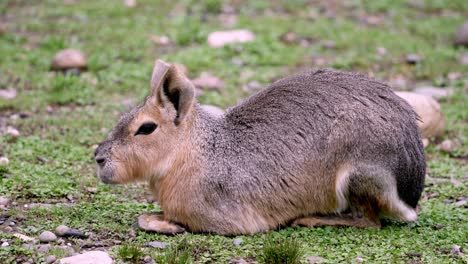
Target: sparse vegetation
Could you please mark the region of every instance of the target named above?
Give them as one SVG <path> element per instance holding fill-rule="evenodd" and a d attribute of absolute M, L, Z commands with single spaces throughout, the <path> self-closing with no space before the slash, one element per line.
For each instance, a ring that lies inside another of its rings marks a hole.
<path fill-rule="evenodd" d="M 294 239 L 290 239 L 286 238 L 277 239 L 269 238 L 264 243 L 261 253 L 257 256 L 257 260 L 262 263 L 269 264 L 297 264 L 301 263 L 304 252 L 300 242 Z"/>
<path fill-rule="evenodd" d="M 14 99 L 0 99 L 0 132 L 8 126 L 16 127 L 21 135 L 17 138 L 0 134 L 0 156 L 8 156 L 9 164 L 0 166 L 0 194 L 16 202 L 6 210 L 0 209 L 0 245 L 5 241 L 10 245 L 0 248 L 0 263 L 42 263 L 45 257 L 34 248 L 24 247 L 25 242 L 12 234 L 19 233 L 32 237 L 63 224 L 90 234 L 90 239 L 65 239 L 78 251 L 96 249 L 117 252 L 113 257 L 120 260 L 150 255 L 156 260 L 160 256 L 174 263 L 226 263 L 235 258 L 242 258 L 251 263 L 260 262 L 260 254 L 269 247 L 264 247 L 265 234 L 245 236 L 240 246 L 233 245 L 232 238 L 206 234 L 186 234 L 172 237 L 134 230 L 132 225 L 139 214 L 161 211 L 159 206 L 148 198 L 149 192 L 144 184 L 117 186 L 104 185 L 95 176 L 93 159 L 94 145 L 103 140 L 122 112 L 143 98 L 148 91 L 150 75 L 155 58 L 185 64 L 192 79 L 208 71 L 225 81 L 222 91 L 206 91 L 197 99 L 202 103 L 226 108 L 249 94 L 248 85 L 253 83 L 262 86 L 289 74 L 313 67 L 333 67 L 370 74 L 389 83 L 396 89 L 409 90 L 422 85 L 433 85 L 453 90 L 453 95 L 440 100 L 447 122 L 446 132 L 441 138 L 433 139 L 427 149 L 428 176 L 418 221 L 412 224 L 388 223 L 381 230 L 325 227 L 313 228 L 285 228 L 268 233 L 277 240 L 300 246 L 303 254 L 297 259 L 305 263 L 307 256 L 321 256 L 328 263 L 353 263 L 358 256 L 368 263 L 467 263 L 468 210 L 456 203 L 467 196 L 468 152 L 468 112 L 466 106 L 468 79 L 468 65 L 461 63 L 459 57 L 468 53 L 468 48 L 452 46 L 453 33 L 468 17 L 467 0 L 295 1 L 260 0 L 250 1 L 168 1 L 138 0 L 134 8 L 125 7 L 121 1 L 8 0 L 0 2 L 0 89 L 13 89 L 18 93 Z M 55 53 L 65 48 L 78 48 L 88 56 L 88 70 L 77 76 L 50 71 L 50 62 Z M 210 49 L 206 42 L 208 33 L 232 27 L 250 29 L 257 36 L 253 42 Z M 453 139 L 461 143 L 453 153 L 445 153 L 437 146 L 443 139 Z M 171 243 L 167 251 L 137 247 L 156 240 Z M 173 44 L 159 47 L 149 39 L 149 35 L 168 36 Z M 417 54 L 422 59 L 416 64 L 404 63 L 407 54 Z M 291 31 L 295 40 L 287 42 L 280 37 Z M 455 245 L 461 246 L 461 254 L 450 253 Z M 335 47 L 325 47 L 324 41 L 333 41 Z"/>

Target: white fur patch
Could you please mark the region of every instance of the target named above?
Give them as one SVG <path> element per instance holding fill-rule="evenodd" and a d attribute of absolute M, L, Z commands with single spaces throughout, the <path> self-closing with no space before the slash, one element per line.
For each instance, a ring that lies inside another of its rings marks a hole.
<path fill-rule="evenodd" d="M 335 190 L 337 201 L 336 213 L 339 213 L 347 209 L 348 205 L 348 201 L 347 201 L 346 197 L 348 190 L 348 180 L 352 167 L 349 165 L 345 164 L 341 166 L 336 175 Z"/>

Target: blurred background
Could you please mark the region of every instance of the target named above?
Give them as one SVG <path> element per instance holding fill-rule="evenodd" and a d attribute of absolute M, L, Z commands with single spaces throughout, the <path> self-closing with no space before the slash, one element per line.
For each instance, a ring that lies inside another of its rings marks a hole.
<path fill-rule="evenodd" d="M 124 244 L 143 245 L 149 241 L 157 240 L 175 244 L 186 238 L 190 243 L 203 245 L 190 257 L 196 262 L 226 263 L 238 257 L 254 263 L 265 235 L 243 238 L 242 246 L 233 245 L 230 238 L 196 235 L 172 238 L 133 230 L 131 226 L 137 214 L 160 210 L 143 185 L 104 186 L 95 178 L 92 154 L 96 144 L 103 139 L 122 113 L 138 103 L 148 92 L 150 75 L 156 58 L 178 64 L 196 85 L 199 102 L 224 109 L 280 78 L 311 68 L 327 67 L 360 72 L 386 82 L 396 91 L 406 91 L 424 96 L 430 107 L 422 106 L 424 114 L 437 129 L 427 134 L 428 182 L 422 203 L 423 210 L 417 224 L 390 226 L 380 233 L 350 229 L 285 229 L 271 234 L 277 237 L 294 237 L 304 242 L 306 255 L 319 256 L 331 262 L 352 262 L 360 259 L 376 263 L 461 263 L 466 260 L 460 247 L 466 244 L 466 202 L 468 166 L 466 94 L 468 90 L 468 7 L 467 0 L 337 0 L 243 1 L 239 0 L 165 1 L 138 0 L 0 0 L 0 210 L 1 263 L 43 262 L 51 254 L 58 258 L 83 252 L 91 248 L 108 251 L 114 259 L 123 259 L 133 251 L 137 256 L 132 262 L 142 261 L 144 254 L 156 259 L 163 251 L 140 250 L 128 251 Z M 27 242 L 11 234 L 18 233 L 35 238 L 44 231 L 53 230 L 61 223 L 88 233 L 88 239 L 50 241 L 52 253 L 38 251 L 37 245 L 22 247 Z"/>

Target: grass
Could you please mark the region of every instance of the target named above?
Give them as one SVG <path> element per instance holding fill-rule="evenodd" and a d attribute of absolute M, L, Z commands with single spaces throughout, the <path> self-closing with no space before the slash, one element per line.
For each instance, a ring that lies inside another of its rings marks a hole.
<path fill-rule="evenodd" d="M 21 134 L 18 139 L 0 134 L 0 156 L 7 156 L 11 163 L 0 167 L 0 196 L 6 196 L 16 203 L 8 210 L 0 210 L 0 217 L 8 218 L 0 228 L 0 240 L 9 242 L 9 246 L 0 248 L 0 263 L 44 262 L 44 255 L 22 245 L 26 243 L 12 235 L 13 231 L 36 238 L 43 230 L 53 230 L 61 223 L 89 234 L 89 239 L 66 239 L 78 252 L 93 249 L 110 251 L 112 257 L 118 261 L 136 262 L 148 257 L 161 262 L 227 263 L 235 258 L 242 258 L 249 262 L 261 263 L 265 256 L 286 257 L 301 249 L 297 258 L 300 263 L 307 263 L 306 256 L 320 256 L 328 263 L 349 263 L 360 257 L 367 263 L 467 263 L 467 208 L 453 203 L 467 195 L 468 154 L 466 101 L 468 82 L 468 66 L 460 64 L 457 58 L 468 52 L 467 47 L 454 47 L 451 43 L 455 29 L 467 19 L 468 7 L 463 0 L 423 0 L 418 7 L 406 0 L 348 1 L 274 1 L 258 0 L 245 2 L 210 0 L 158 1 L 138 0 L 136 8 L 127 8 L 119 1 L 75 1 L 68 5 L 61 0 L 30 1 L 24 0 L 0 1 L 0 22 L 6 29 L 0 36 L 0 89 L 15 88 L 19 96 L 11 100 L 0 99 L 0 132 L 5 125 L 17 128 Z M 103 140 L 122 112 L 146 96 L 151 71 L 155 58 L 186 65 L 190 78 L 197 78 L 201 72 L 210 72 L 223 80 L 226 86 L 219 92 L 206 92 L 197 99 L 202 103 L 227 108 L 248 95 L 241 87 L 254 81 L 264 85 L 280 78 L 318 65 L 362 72 L 395 85 L 397 89 L 410 90 L 417 86 L 430 84 L 455 90 L 453 95 L 440 101 L 447 121 L 446 132 L 426 149 L 428 174 L 433 180 L 427 181 L 418 222 L 410 224 L 390 223 L 380 230 L 323 227 L 315 228 L 285 228 L 268 233 L 240 237 L 244 241 L 238 246 L 232 244 L 233 238 L 204 234 L 187 234 L 171 237 L 134 230 L 132 226 L 138 214 L 161 211 L 159 206 L 148 198 L 150 194 L 145 184 L 110 186 L 102 184 L 95 176 L 92 155 L 96 144 Z M 209 33 L 227 28 L 223 24 L 228 6 L 235 17 L 234 28 L 245 28 L 255 32 L 256 40 L 250 43 L 229 45 L 221 48 L 210 48 L 205 41 Z M 88 71 L 76 76 L 50 72 L 50 61 L 54 54 L 64 48 L 78 48 L 88 55 Z M 445 139 L 459 140 L 461 144 L 452 154 L 444 153 L 435 145 Z M 176 44 L 164 47 L 158 46 L 149 40 L 148 35 L 166 35 Z M 308 39 L 309 44 L 283 42 L 280 37 L 289 32 L 294 32 L 298 39 Z M 166 251 L 138 246 L 155 240 L 171 244 Z M 423 59 L 415 65 L 405 64 L 406 54 L 417 54 Z M 371 14 L 382 19 L 375 25 L 368 25 L 362 21 Z M 465 256 L 450 253 L 454 245 L 461 246 Z M 336 48 L 324 47 L 323 41 L 334 41 Z M 51 253 L 61 257 L 66 253 L 55 248 Z M 20 113 L 27 113 L 28 118 L 11 118 Z M 407 81 L 402 85 L 394 84 L 399 77 Z M 16 223 L 12 230 L 7 228 L 9 220 Z M 386 54 L 378 54 L 384 47 Z M 277 245 L 270 241 L 283 241 Z"/>
<path fill-rule="evenodd" d="M 266 240 L 263 246 L 262 250 L 257 259 L 262 263 L 271 264 L 297 264 L 301 263 L 301 259 L 303 256 L 303 250 L 301 245 L 298 241 L 290 239 L 288 240 L 281 239 L 277 240 L 271 238 Z"/>

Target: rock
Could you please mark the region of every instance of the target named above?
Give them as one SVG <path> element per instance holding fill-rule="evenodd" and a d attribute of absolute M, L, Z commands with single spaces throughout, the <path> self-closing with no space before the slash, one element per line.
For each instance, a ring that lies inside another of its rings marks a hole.
<path fill-rule="evenodd" d="M 201 105 L 202 109 L 203 109 L 213 115 L 218 117 L 224 115 L 224 110 L 218 107 L 210 105 Z"/>
<path fill-rule="evenodd" d="M 449 153 L 453 152 L 456 148 L 456 144 L 451 140 L 450 139 L 446 139 L 441 143 L 439 145 L 440 150 L 444 152 Z"/>
<path fill-rule="evenodd" d="M 336 47 L 336 43 L 334 41 L 326 40 L 328 41 L 324 41 L 322 44 L 323 47 L 327 49 L 335 49 Z"/>
<path fill-rule="evenodd" d="M 57 240 L 57 236 L 53 233 L 49 231 L 44 231 L 44 232 L 40 234 L 39 239 L 40 242 L 53 242 Z"/>
<path fill-rule="evenodd" d="M 466 205 L 467 201 L 465 200 L 459 200 L 461 201 L 457 201 L 457 202 L 453 204 L 456 206 L 461 207 Z"/>
<path fill-rule="evenodd" d="M 416 64 L 420 62 L 421 58 L 419 55 L 415 54 L 408 54 L 406 57 L 406 63 L 408 64 L 412 64 L 412 65 Z"/>
<path fill-rule="evenodd" d="M 4 196 L 0 196 L 0 205 L 6 206 L 10 205 L 11 201 L 10 199 Z M 0 165 L 2 165 L 2 161 L 1 163 L 2 158 L 3 158 L 5 157 L 1 157 L 0 160 Z"/>
<path fill-rule="evenodd" d="M 457 245 L 453 245 L 451 251 L 450 249 L 450 254 L 451 254 L 459 256 L 463 256 L 464 255 L 461 251 L 461 246 Z"/>
<path fill-rule="evenodd" d="M 428 147 L 426 146 L 428 146 L 430 142 L 429 143 L 429 139 L 425 138 L 422 139 L 423 147 L 426 148 Z"/>
<path fill-rule="evenodd" d="M 457 29 L 457 30 L 454 37 L 454 41 L 453 41 L 455 45 L 466 46 L 468 46 L 468 21 L 467 21 Z"/>
<path fill-rule="evenodd" d="M 124 5 L 127 7 L 135 7 L 137 3 L 136 0 L 124 0 Z"/>
<path fill-rule="evenodd" d="M 66 232 L 70 230 L 70 228 L 64 225 L 59 225 L 55 230 L 55 234 L 58 236 L 63 236 Z"/>
<path fill-rule="evenodd" d="M 61 264 L 111 264 L 114 262 L 106 252 L 98 251 L 90 251 L 88 252 L 70 257 L 60 259 L 59 262 Z"/>
<path fill-rule="evenodd" d="M 10 99 L 14 99 L 17 95 L 17 91 L 14 89 L 0 89 L 0 98 L 10 100 Z"/>
<path fill-rule="evenodd" d="M 244 264 L 248 263 L 247 261 L 241 258 L 234 258 L 236 259 L 232 259 L 228 262 L 231 264 Z"/>
<path fill-rule="evenodd" d="M 232 30 L 228 31 L 218 31 L 210 33 L 208 37 L 208 45 L 215 48 L 217 47 L 221 47 L 228 44 L 235 43 L 241 43 L 250 42 L 254 40 L 255 36 L 251 31 L 247 30 Z"/>
<path fill-rule="evenodd" d="M 281 41 L 286 44 L 290 44 L 297 43 L 299 40 L 297 33 L 293 32 L 292 30 L 281 35 L 280 38 Z"/>
<path fill-rule="evenodd" d="M 26 244 L 22 244 L 22 248 L 26 249 L 27 250 L 33 250 L 34 249 L 34 245 L 32 244 L 24 243 Z"/>
<path fill-rule="evenodd" d="M 462 53 L 458 59 L 459 63 L 462 65 L 468 65 L 468 53 L 464 53 L 463 55 Z"/>
<path fill-rule="evenodd" d="M 51 245 L 49 244 L 43 244 L 45 245 L 40 245 L 37 250 L 40 253 L 46 253 L 50 251 L 51 247 Z"/>
<path fill-rule="evenodd" d="M 87 67 L 87 59 L 85 55 L 80 50 L 74 49 L 66 49 L 59 52 L 54 56 L 51 67 L 53 70 L 60 71 L 64 71 L 66 70 L 76 68 L 74 69 L 85 70 Z"/>
<path fill-rule="evenodd" d="M 150 35 L 149 38 L 153 43 L 159 46 L 167 46 L 171 45 L 171 41 L 168 37 L 164 35 L 162 36 Z"/>
<path fill-rule="evenodd" d="M 383 57 L 383 56 L 387 55 L 387 49 L 384 47 L 380 46 L 376 48 L 376 52 L 379 56 Z"/>
<path fill-rule="evenodd" d="M 206 72 L 202 72 L 198 78 L 193 80 L 192 81 L 192 82 L 196 87 L 201 89 L 216 90 L 218 91 L 224 88 L 224 82 L 217 77 L 212 75 L 211 74 Z"/>
<path fill-rule="evenodd" d="M 406 101 L 411 105 L 422 121 L 418 120 L 418 124 L 421 130 L 423 138 L 430 138 L 439 136 L 444 133 L 445 127 L 445 120 L 441 110 L 440 104 L 431 97 L 414 93 L 408 92 L 394 92 Z"/>
<path fill-rule="evenodd" d="M 424 87 L 419 87 L 414 90 L 413 92 L 419 94 L 430 96 L 436 99 L 443 98 L 447 97 L 453 94 L 453 90 L 451 89 L 446 88 L 446 89 L 430 86 L 422 86 Z"/>
<path fill-rule="evenodd" d="M 20 132 L 15 128 L 10 126 L 8 126 L 6 130 L 6 133 L 13 137 L 15 137 L 15 138 L 20 136 Z"/>
<path fill-rule="evenodd" d="M 146 246 L 159 249 L 164 249 L 170 246 L 170 244 L 168 243 L 157 241 L 154 241 L 146 243 Z"/>
<path fill-rule="evenodd" d="M 320 263 L 325 261 L 327 260 L 323 258 L 318 256 L 308 256 L 307 259 L 308 263 L 311 264 L 315 264 Z"/>
<path fill-rule="evenodd" d="M 257 81 L 252 81 L 243 86 L 242 90 L 245 92 L 249 93 L 253 93 L 259 91 L 263 88 L 263 85 Z"/>
<path fill-rule="evenodd" d="M 359 257 L 358 257 L 354 260 L 358 263 L 362 263 L 364 261 L 363 258 Z"/>
<path fill-rule="evenodd" d="M 45 262 L 49 264 L 53 263 L 55 262 L 57 258 L 53 255 L 49 255 L 51 256 L 47 256 L 45 259 Z"/>
<path fill-rule="evenodd" d="M 240 246 L 242 244 L 243 240 L 242 238 L 238 238 L 234 239 L 232 243 L 237 246 Z"/>
<path fill-rule="evenodd" d="M 4 241 L 1 245 L 1 247 L 8 247 L 9 245 L 9 243 L 5 241 L 5 243 Z"/>

